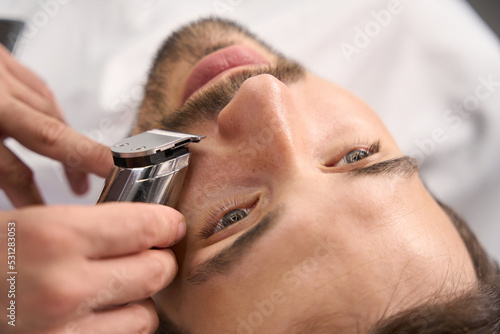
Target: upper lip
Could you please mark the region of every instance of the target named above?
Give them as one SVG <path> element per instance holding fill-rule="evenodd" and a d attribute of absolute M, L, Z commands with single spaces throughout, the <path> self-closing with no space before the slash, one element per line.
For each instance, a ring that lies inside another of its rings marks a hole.
<path fill-rule="evenodd" d="M 228 47 L 221 49 L 206 56 L 199 61 L 192 70 L 187 79 L 184 89 L 182 103 L 183 103 L 194 93 L 220 74 L 232 68 L 247 65 L 255 65 L 268 64 L 268 61 L 261 55 L 252 49 L 243 45 L 233 45 Z"/>

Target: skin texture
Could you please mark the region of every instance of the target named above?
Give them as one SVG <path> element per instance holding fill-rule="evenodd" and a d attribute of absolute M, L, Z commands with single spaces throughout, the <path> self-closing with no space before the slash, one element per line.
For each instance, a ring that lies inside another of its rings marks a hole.
<path fill-rule="evenodd" d="M 421 183 L 415 169 L 405 169 L 388 173 L 356 174 L 355 170 L 402 156 L 395 142 L 374 111 L 346 90 L 307 72 L 297 81 L 283 82 L 268 74 L 256 75 L 244 81 L 229 102 L 211 118 L 178 127 L 169 127 L 164 121 L 182 106 L 182 86 L 198 59 L 186 55 L 161 66 L 162 84 L 152 87 L 169 97 L 164 101 L 144 100 L 135 132 L 157 127 L 184 131 L 207 136 L 201 143 L 189 146 L 193 156 L 177 210 L 186 216 L 188 228 L 186 238 L 173 248 L 179 263 L 179 273 L 173 283 L 157 295 L 158 308 L 180 327 L 195 333 L 227 333 L 240 332 L 287 333 L 295 331 L 302 320 L 313 319 L 318 326 L 317 332 L 362 332 L 367 330 L 375 321 L 430 299 L 450 298 L 476 282 L 474 270 L 465 246 L 449 219 Z M 197 280 L 193 276 L 200 264 L 231 245 L 272 211 L 274 218 L 262 234 L 228 267 Z M 189 42 L 192 49 L 209 49 L 210 45 L 242 44 L 251 47 L 274 64 L 278 57 L 249 37 L 227 27 L 222 33 L 217 22 L 206 21 L 199 24 L 208 35 L 199 34 Z M 247 217 L 207 238 L 200 234 L 233 209 L 249 209 Z M 228 70 L 190 97 L 187 104 L 217 90 L 243 69 Z M 370 150 L 374 142 L 379 143 L 379 151 L 347 165 L 343 157 L 354 149 Z M 166 106 L 161 111 L 155 108 L 160 102 Z"/>

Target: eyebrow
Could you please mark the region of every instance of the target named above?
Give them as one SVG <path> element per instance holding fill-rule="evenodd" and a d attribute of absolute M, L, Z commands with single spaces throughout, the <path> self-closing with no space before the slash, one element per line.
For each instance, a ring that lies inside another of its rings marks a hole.
<path fill-rule="evenodd" d="M 241 236 L 232 244 L 221 251 L 212 257 L 204 260 L 188 269 L 185 280 L 196 285 L 201 285 L 217 275 L 227 274 L 233 269 L 235 264 L 239 263 L 246 251 L 278 220 L 281 215 L 281 209 L 279 208 L 269 213 L 251 229 Z M 397 158 L 383 161 L 347 172 L 350 176 L 396 176 L 409 177 L 419 170 L 417 160 L 408 156 L 403 156 Z"/>
<path fill-rule="evenodd" d="M 240 259 L 244 256 L 246 251 L 267 231 L 272 227 L 282 214 L 281 213 L 281 208 L 277 208 L 267 214 L 252 228 L 231 244 L 212 257 L 204 260 L 200 263 L 196 264 L 188 269 L 185 280 L 196 285 L 200 285 L 217 275 L 227 274 L 233 269 L 235 264 L 240 263 Z"/>
<path fill-rule="evenodd" d="M 396 176 L 409 177 L 418 171 L 418 161 L 414 158 L 407 156 L 403 156 L 397 158 L 383 161 L 364 167 L 352 170 L 348 172 L 349 175 L 354 176 Z"/>

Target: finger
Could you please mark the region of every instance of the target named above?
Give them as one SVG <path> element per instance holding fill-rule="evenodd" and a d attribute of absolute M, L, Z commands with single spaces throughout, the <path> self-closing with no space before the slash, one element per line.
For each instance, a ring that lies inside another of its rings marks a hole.
<path fill-rule="evenodd" d="M 36 111 L 39 111 L 63 121 L 59 108 L 55 102 L 44 99 L 39 96 L 23 84 L 19 82 L 14 78 L 4 78 L 8 85 L 12 96 L 22 102 L 23 102 Z M 65 166 L 65 173 L 70 186 L 73 191 L 78 194 L 84 194 L 89 188 L 87 173 Z"/>
<path fill-rule="evenodd" d="M 13 58 L 5 48 L 0 48 L 0 59 L 5 66 L 0 68 L 0 74 L 5 82 L 10 93 L 13 97 L 26 104 L 35 110 L 55 118 L 65 123 L 61 110 L 58 104 L 55 100 L 52 93 L 46 84 L 36 75 Z M 86 192 L 89 187 L 87 174 L 83 172 L 65 166 L 65 172 L 70 185 L 73 191 L 78 194 L 82 194 Z"/>
<path fill-rule="evenodd" d="M 122 305 L 130 302 L 147 298 L 152 296 L 170 284 L 176 275 L 178 268 L 174 253 L 169 249 L 150 249 L 137 254 L 121 257 L 96 261 L 92 261 L 90 265 L 92 272 L 93 281 L 88 283 L 90 291 L 95 291 L 96 294 L 103 289 L 103 281 L 107 291 L 99 300 L 99 304 L 94 306 L 95 309 L 101 309 L 116 305 Z"/>
<path fill-rule="evenodd" d="M 8 69 L 0 67 L 0 77 L 3 90 L 7 91 L 14 98 L 26 104 L 35 110 L 46 114 L 61 120 L 63 120 L 61 113 L 57 104 L 55 104 L 52 98 L 47 98 L 42 96 L 24 83 L 20 81 L 9 72 Z"/>
<path fill-rule="evenodd" d="M 42 198 L 34 182 L 32 171 L 13 153 L 5 146 L 3 142 L 0 142 L 0 188 L 3 189 L 12 204 L 16 207 L 39 204 L 43 204 Z"/>
<path fill-rule="evenodd" d="M 52 99 L 53 97 L 52 93 L 48 87 L 43 80 L 16 60 L 5 47 L 0 47 L 0 60 L 2 60 L 6 67 L 9 71 L 13 75 L 19 80 L 36 92 L 41 96 Z"/>
<path fill-rule="evenodd" d="M 65 123 L 58 105 L 55 101 L 51 99 L 43 98 L 31 89 L 14 78 L 7 76 L 3 78 L 8 87 L 11 95 L 13 97 L 24 103 L 35 110 L 55 118 Z M 89 188 L 87 173 L 65 166 L 65 173 L 70 186 L 73 191 L 78 194 L 84 194 Z"/>
<path fill-rule="evenodd" d="M 76 169 L 65 166 L 65 173 L 70 186 L 73 192 L 77 194 L 83 194 L 87 192 L 89 188 L 88 174 L 84 172 L 82 172 Z"/>
<path fill-rule="evenodd" d="M 87 256 L 91 258 L 99 258 L 136 253 L 154 247 L 161 248 L 168 247 L 179 241 L 184 236 L 186 229 L 184 216 L 172 208 L 162 205 L 142 203 L 122 203 L 105 203 L 97 205 L 91 211 L 86 208 L 80 208 L 85 211 L 81 216 L 86 221 L 76 222 L 76 226 L 81 228 L 80 234 L 85 237 Z"/>
<path fill-rule="evenodd" d="M 0 119 L 7 120 L 0 123 L 0 133 L 14 138 L 27 148 L 43 155 L 59 161 L 72 168 L 81 170 L 81 171 L 94 173 L 102 177 L 106 177 L 112 166 L 112 157 L 108 148 L 77 132 L 58 120 L 41 113 L 35 112 L 25 104 L 12 98 L 12 100 L 8 101 L 8 105 L 0 106 Z"/>
<path fill-rule="evenodd" d="M 75 322 L 68 322 L 56 333 L 82 333 L 105 334 L 151 333 L 154 333 L 159 323 L 155 305 L 153 299 L 147 299 L 137 302 L 128 304 L 124 306 L 100 312 L 93 313 Z"/>
<path fill-rule="evenodd" d="M 1 73 L 13 97 L 33 108 L 35 110 L 55 118 L 65 123 L 61 110 L 51 91 L 45 83 L 36 75 L 13 58 L 4 47 L 0 52 L 0 57 L 6 65 L 5 70 L 6 73 Z M 73 191 L 78 194 L 82 194 L 86 192 L 89 187 L 87 174 L 83 172 L 65 166 L 65 172 L 70 185 Z"/>

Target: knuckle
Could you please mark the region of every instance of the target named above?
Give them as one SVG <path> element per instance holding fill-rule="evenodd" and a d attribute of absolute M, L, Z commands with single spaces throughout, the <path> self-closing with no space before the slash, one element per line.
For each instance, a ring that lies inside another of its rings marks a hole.
<path fill-rule="evenodd" d="M 57 144 L 60 140 L 66 128 L 65 124 L 64 124 L 58 120 L 54 119 L 50 119 L 40 128 L 40 132 L 39 136 L 42 143 L 48 146 L 53 146 Z"/>

